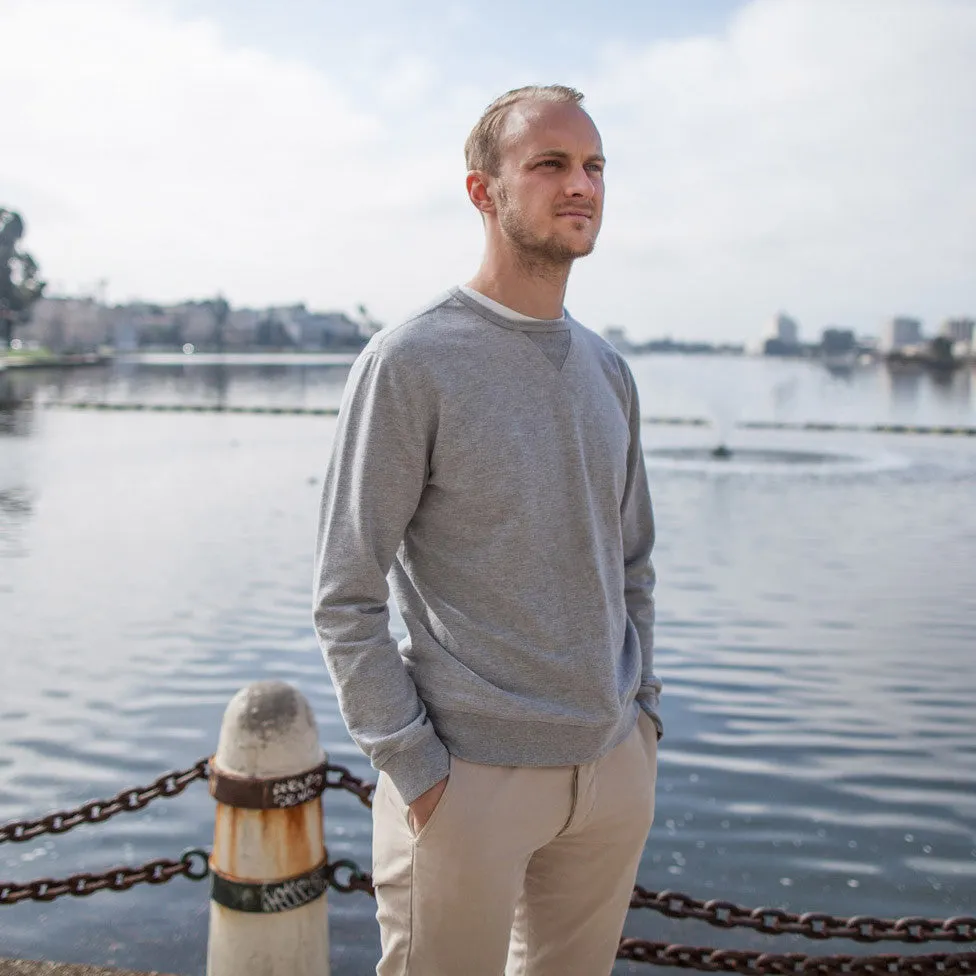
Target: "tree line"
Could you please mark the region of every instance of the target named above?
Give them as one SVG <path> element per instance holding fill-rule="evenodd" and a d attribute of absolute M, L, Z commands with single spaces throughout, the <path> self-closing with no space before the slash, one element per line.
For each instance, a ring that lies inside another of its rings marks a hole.
<path fill-rule="evenodd" d="M 30 307 L 42 296 L 46 283 L 39 278 L 39 265 L 30 254 L 18 246 L 25 232 L 25 225 L 20 213 L 0 206 L 0 352 L 9 349 L 14 325 L 27 320 Z"/>

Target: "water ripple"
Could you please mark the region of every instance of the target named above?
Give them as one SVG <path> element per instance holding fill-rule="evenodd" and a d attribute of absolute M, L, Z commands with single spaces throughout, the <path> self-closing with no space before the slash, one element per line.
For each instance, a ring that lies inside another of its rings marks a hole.
<path fill-rule="evenodd" d="M 864 457 L 858 471 L 807 477 L 775 471 L 703 474 L 649 465 L 659 531 L 656 666 L 665 684 L 657 814 L 638 878 L 647 887 L 838 914 L 947 915 L 972 911 L 976 871 L 976 688 L 975 444 L 822 434 L 801 442 L 769 434 L 769 446 Z M 0 700 L 0 820 L 28 817 L 150 783 L 165 770 L 189 766 L 214 748 L 225 704 L 243 684 L 270 676 L 291 681 L 309 697 L 329 756 L 370 780 L 375 775 L 345 731 L 310 622 L 311 551 L 322 462 L 335 421 L 210 415 L 87 414 L 51 411 L 25 437 L 0 439 L 0 493 L 0 635 L 5 651 Z M 12 909 L 0 920 L 0 941 L 9 955 L 83 958 L 133 968 L 202 973 L 206 936 L 206 887 L 177 881 L 162 888 Z M 169 856 L 212 841 L 214 808 L 203 783 L 182 796 L 60 837 L 0 847 L 0 876 L 25 879 Z M 335 976 L 360 976 L 374 964 L 377 942 L 370 901 L 360 896 L 331 900 Z M 354 798 L 329 794 L 326 827 L 330 852 L 369 865 L 370 819 Z M 633 912 L 628 933 L 683 942 L 714 940 L 714 930 Z M 700 446 L 698 431 L 647 430 L 649 446 Z M 301 396 L 326 400 L 342 386 L 323 377 Z M 155 391 L 161 399 L 180 395 L 175 381 Z M 739 932 L 725 944 L 766 945 Z M 252 377 L 236 396 L 261 389 Z M 122 400 L 138 387 L 114 390 Z"/>

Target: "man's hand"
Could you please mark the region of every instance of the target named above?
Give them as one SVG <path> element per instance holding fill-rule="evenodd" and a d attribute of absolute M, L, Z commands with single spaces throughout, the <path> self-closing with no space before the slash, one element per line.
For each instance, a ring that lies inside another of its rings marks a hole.
<path fill-rule="evenodd" d="M 419 833 L 430 819 L 440 800 L 449 779 L 445 777 L 431 788 L 419 796 L 409 804 L 409 819 L 411 828 L 415 835 Z"/>

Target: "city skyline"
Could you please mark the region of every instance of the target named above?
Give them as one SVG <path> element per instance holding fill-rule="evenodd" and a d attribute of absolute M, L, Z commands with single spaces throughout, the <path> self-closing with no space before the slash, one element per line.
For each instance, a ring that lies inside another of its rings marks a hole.
<path fill-rule="evenodd" d="M 30 320 L 15 327 L 14 333 L 22 343 L 89 351 L 103 345 L 119 345 L 119 336 L 126 335 L 121 345 L 126 348 L 137 346 L 136 335 L 141 329 L 160 331 L 178 325 L 196 343 L 209 343 L 216 330 L 222 330 L 225 321 L 228 334 L 243 342 L 261 321 L 282 326 L 282 336 L 303 334 L 307 343 L 309 332 L 324 328 L 347 340 L 358 334 L 365 338 L 384 326 L 362 302 L 353 310 L 334 307 L 309 307 L 306 303 L 287 302 L 261 307 L 237 305 L 222 295 L 164 303 L 141 298 L 127 303 L 106 303 L 95 295 L 48 295 L 42 298 L 31 310 Z M 678 345 L 761 350 L 770 338 L 785 347 L 814 348 L 830 337 L 848 336 L 850 343 L 887 350 L 921 344 L 937 336 L 947 336 L 965 347 L 960 354 L 965 358 L 973 354 L 974 317 L 958 315 L 941 320 L 931 331 L 921 319 L 903 314 L 889 315 L 874 332 L 855 330 L 833 320 L 807 329 L 806 335 L 798 319 L 781 310 L 766 318 L 748 335 L 715 340 L 694 336 L 678 336 L 674 332 L 642 333 L 625 324 L 605 323 L 592 329 L 622 346 L 673 342 Z M 225 310 L 219 324 L 216 307 L 222 304 Z"/>
<path fill-rule="evenodd" d="M 976 115 L 976 5 L 955 0 L 891 0 L 853 4 L 836 0 L 725 0 L 609 4 L 599 19 L 578 0 L 569 1 L 557 25 L 509 0 L 500 1 L 490 22 L 468 3 L 399 5 L 380 0 L 379 10 L 331 9 L 303 0 L 264 5 L 216 0 L 95 0 L 83 7 L 60 0 L 8 0 L 0 6 L 0 32 L 14 40 L 0 65 L 0 81 L 32 95 L 7 105 L 12 141 L 0 160 L 0 203 L 21 212 L 28 226 L 24 241 L 56 293 L 95 289 L 102 279 L 111 304 L 146 295 L 163 304 L 221 292 L 243 307 L 283 305 L 352 309 L 364 301 L 381 321 L 394 323 L 476 270 L 482 245 L 477 217 L 464 196 L 461 144 L 482 107 L 501 90 L 528 81 L 558 81 L 579 86 L 602 132 L 609 160 L 607 216 L 597 251 L 573 269 L 566 307 L 595 331 L 620 322 L 640 340 L 664 334 L 716 342 L 747 340 L 781 307 L 814 330 L 834 324 L 872 335 L 899 309 L 930 324 L 974 313 L 976 297 L 976 140 L 965 120 Z"/>

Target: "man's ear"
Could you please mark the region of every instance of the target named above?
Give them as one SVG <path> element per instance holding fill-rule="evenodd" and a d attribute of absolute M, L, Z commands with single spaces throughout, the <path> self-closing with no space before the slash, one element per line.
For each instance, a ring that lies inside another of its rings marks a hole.
<path fill-rule="evenodd" d="M 494 212 L 495 207 L 489 182 L 490 178 L 482 171 L 473 170 L 468 173 L 466 179 L 466 186 L 469 198 L 476 208 L 484 214 Z"/>

